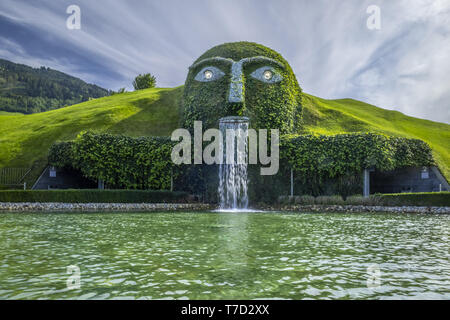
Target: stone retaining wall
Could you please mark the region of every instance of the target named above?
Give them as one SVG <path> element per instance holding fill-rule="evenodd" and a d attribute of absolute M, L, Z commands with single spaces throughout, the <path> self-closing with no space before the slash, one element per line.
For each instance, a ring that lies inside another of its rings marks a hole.
<path fill-rule="evenodd" d="M 137 204 L 123 203 L 25 203 L 0 203 L 0 212 L 143 212 L 166 211 L 202 211 L 216 209 L 215 205 L 199 203 L 141 203 Z M 353 213 L 376 212 L 411 213 L 450 214 L 450 207 L 428 207 L 408 206 L 398 207 L 376 206 L 350 205 L 345 206 L 341 205 L 289 205 L 278 207 L 270 207 L 270 206 L 258 208 L 263 210 L 274 211 L 307 212 L 342 212 Z"/>
<path fill-rule="evenodd" d="M 215 208 L 209 204 L 197 203 L 118 203 L 0 203 L 0 212 L 82 212 L 141 212 L 164 211 L 184 211 L 209 210 Z"/>
<path fill-rule="evenodd" d="M 408 206 L 397 206 L 393 207 L 387 206 L 375 206 L 353 205 L 289 205 L 285 206 L 277 207 L 272 207 L 260 208 L 265 210 L 282 211 L 307 212 L 339 212 L 350 213 L 379 212 L 402 213 L 419 213 L 442 214 L 450 214 L 450 207 L 430 207 Z"/>

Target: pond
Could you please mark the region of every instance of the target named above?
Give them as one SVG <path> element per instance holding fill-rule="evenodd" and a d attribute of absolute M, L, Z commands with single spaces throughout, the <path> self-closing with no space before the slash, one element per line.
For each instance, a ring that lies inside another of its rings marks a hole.
<path fill-rule="evenodd" d="M 450 299 L 450 215 L 390 214 L 303 214 L 271 212 L 267 213 L 206 213 L 54 213 L 0 214 L 0 299 L 331 299 L 390 299 L 395 298 Z"/>

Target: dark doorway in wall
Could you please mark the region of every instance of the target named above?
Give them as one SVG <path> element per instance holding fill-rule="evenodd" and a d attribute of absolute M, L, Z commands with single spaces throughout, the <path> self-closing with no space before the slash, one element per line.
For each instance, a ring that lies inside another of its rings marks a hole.
<path fill-rule="evenodd" d="M 92 189 L 97 188 L 97 182 L 89 180 L 83 177 L 80 171 L 72 169 L 62 169 L 51 167 L 47 167 L 41 175 L 35 184 L 32 189 L 35 190 L 63 189 Z"/>
<path fill-rule="evenodd" d="M 438 176 L 439 172 L 436 172 L 436 169 L 431 167 L 425 167 L 421 168 L 417 167 L 408 167 L 399 169 L 393 171 L 383 172 L 376 171 L 371 173 L 370 190 L 371 193 L 391 193 L 414 192 L 428 192 L 445 191 L 447 188 L 445 181 L 442 181 L 442 176 Z"/>

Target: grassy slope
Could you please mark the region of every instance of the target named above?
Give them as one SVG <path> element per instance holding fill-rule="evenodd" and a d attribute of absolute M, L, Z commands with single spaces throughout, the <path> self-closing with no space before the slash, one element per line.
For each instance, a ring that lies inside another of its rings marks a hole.
<path fill-rule="evenodd" d="M 150 135 L 169 135 L 178 123 L 178 102 L 182 92 L 182 87 L 172 89 L 155 89 L 145 90 L 106 97 L 59 109 L 41 113 L 26 115 L 18 114 L 8 115 L 0 114 L 0 167 L 33 167 L 30 177 L 26 179 L 28 185 L 32 184 L 39 175 L 46 163 L 47 151 L 53 142 L 73 139 L 81 131 L 89 129 L 114 133 L 122 133 L 133 136 Z"/>
<path fill-rule="evenodd" d="M 179 102 L 182 92 L 182 87 L 171 89 L 151 89 L 111 96 L 56 110 L 32 115 L 10 114 L 0 113 L 0 167 L 33 167 L 33 171 L 27 182 L 32 183 L 37 177 L 46 163 L 47 150 L 54 141 L 73 139 L 80 131 L 90 129 L 115 133 L 121 133 L 133 136 L 150 135 L 169 135 L 178 126 Z M 441 169 L 445 176 L 450 180 L 450 125 L 409 117 L 395 111 L 389 111 L 351 99 L 329 100 L 322 99 L 309 95 L 305 95 L 304 104 L 304 133 L 336 134 L 345 132 L 368 131 L 422 139 L 430 144 Z"/>
<path fill-rule="evenodd" d="M 16 115 L 20 115 L 21 113 L 10 112 L 4 111 L 0 111 L 0 116 Z"/>

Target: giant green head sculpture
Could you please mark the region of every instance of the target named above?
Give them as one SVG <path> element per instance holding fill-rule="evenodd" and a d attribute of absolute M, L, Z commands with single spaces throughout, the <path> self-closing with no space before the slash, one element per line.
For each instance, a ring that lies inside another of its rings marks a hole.
<path fill-rule="evenodd" d="M 280 54 L 269 48 L 255 43 L 245 42 L 237 42 L 223 44 L 212 48 L 199 57 L 190 68 L 185 84 L 183 100 L 183 126 L 190 129 L 193 125 L 193 121 L 203 121 L 203 128 L 218 127 L 219 118 L 229 116 L 245 116 L 250 118 L 250 125 L 254 128 L 279 129 L 281 133 L 289 133 L 293 132 L 301 116 L 301 89 L 289 64 Z"/>

